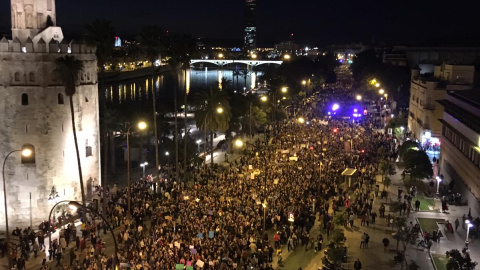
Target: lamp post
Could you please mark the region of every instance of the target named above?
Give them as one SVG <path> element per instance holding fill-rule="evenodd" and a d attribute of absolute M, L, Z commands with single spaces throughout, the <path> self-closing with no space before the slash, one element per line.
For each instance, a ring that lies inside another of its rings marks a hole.
<path fill-rule="evenodd" d="M 465 246 L 468 250 L 469 238 L 469 231 L 472 226 L 473 228 L 473 224 L 471 224 L 470 220 L 465 220 L 465 222 L 467 226 L 467 232 L 465 244 Z"/>
<path fill-rule="evenodd" d="M 9 246 L 10 240 L 10 236 L 8 224 L 8 217 L 7 196 L 6 187 L 5 168 L 6 162 L 9 156 L 14 153 L 17 152 L 21 152 L 22 156 L 25 157 L 30 157 L 35 154 L 33 148 L 29 147 L 29 145 L 24 145 L 21 150 L 14 150 L 8 153 L 4 159 L 2 169 L 3 184 L 4 200 L 5 221 L 6 233 L 6 249 L 9 268 L 12 267 L 12 259 L 10 255 Z"/>
<path fill-rule="evenodd" d="M 127 190 L 128 210 L 128 216 L 132 215 L 131 214 L 131 194 L 130 179 L 131 181 L 130 170 L 131 165 L 130 162 L 130 141 L 129 143 L 130 130 L 132 127 L 132 125 L 128 128 L 127 133 L 127 181 Z M 139 122 L 137 126 L 139 130 L 144 130 L 147 126 L 145 122 Z"/>
<path fill-rule="evenodd" d="M 170 170 L 169 157 L 169 153 L 170 152 L 166 151 L 165 154 L 167 157 L 167 161 L 168 173 L 168 177 L 170 177 Z"/>
<path fill-rule="evenodd" d="M 262 206 L 264 210 L 263 224 L 262 225 L 263 231 L 265 234 L 266 228 L 266 216 L 267 198 L 266 191 L 268 168 L 267 163 L 267 159 L 265 155 L 261 155 L 265 164 L 264 181 L 264 201 L 262 204 Z M 259 153 L 259 147 L 257 148 L 252 144 L 248 142 L 243 142 L 242 140 L 238 139 L 235 142 L 235 147 L 236 145 L 239 149 L 245 145 L 249 145 L 253 147 L 251 148 L 257 150 L 257 153 Z"/>
<path fill-rule="evenodd" d="M 143 168 L 143 180 L 145 181 L 146 180 L 145 177 L 145 169 L 148 164 L 148 162 L 145 162 L 139 165 Z"/>
<path fill-rule="evenodd" d="M 441 177 L 437 176 L 436 175 L 437 185 L 437 192 L 436 190 L 437 197 L 439 194 L 439 186 L 442 181 Z"/>

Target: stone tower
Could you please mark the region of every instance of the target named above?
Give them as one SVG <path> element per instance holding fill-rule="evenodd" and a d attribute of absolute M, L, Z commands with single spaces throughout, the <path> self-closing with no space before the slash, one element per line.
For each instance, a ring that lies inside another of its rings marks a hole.
<path fill-rule="evenodd" d="M 69 100 L 55 70 L 55 59 L 69 55 L 83 62 L 84 68 L 78 79 L 77 93 L 73 97 L 77 135 L 86 194 L 91 197 L 93 187 L 99 184 L 100 172 L 99 119 L 97 71 L 97 65 L 94 47 L 64 39 L 61 28 L 56 26 L 55 5 L 54 0 L 11 0 L 12 14 L 12 39 L 1 38 L 0 43 L 0 163 L 10 151 L 20 149 L 25 143 L 35 146 L 35 164 L 21 164 L 20 153 L 13 153 L 6 162 L 5 174 L 7 189 L 7 203 L 10 228 L 30 226 L 36 227 L 41 221 L 48 219 L 49 211 L 55 203 L 61 200 L 81 200 L 78 172 L 69 105 Z M 0 232 L 5 227 L 5 217 L 3 212 L 0 216 Z M 4 208 L 3 189 L 0 189 L 0 210 Z"/>

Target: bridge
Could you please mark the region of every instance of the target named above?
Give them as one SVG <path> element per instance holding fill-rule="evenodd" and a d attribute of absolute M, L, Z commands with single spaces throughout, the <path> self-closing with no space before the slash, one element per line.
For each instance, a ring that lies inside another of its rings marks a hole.
<path fill-rule="evenodd" d="M 266 60 L 231 60 L 215 59 L 211 60 L 207 59 L 193 59 L 190 61 L 190 65 L 192 65 L 198 63 L 209 63 L 214 64 L 218 66 L 222 66 L 230 64 L 236 64 L 236 63 L 249 65 L 252 66 L 257 66 L 265 64 L 275 64 L 280 65 L 284 62 L 282 61 Z"/>

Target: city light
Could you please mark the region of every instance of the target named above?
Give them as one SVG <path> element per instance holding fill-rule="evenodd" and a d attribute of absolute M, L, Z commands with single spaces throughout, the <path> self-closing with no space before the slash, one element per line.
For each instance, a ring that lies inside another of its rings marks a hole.
<path fill-rule="evenodd" d="M 362 100 L 362 96 L 361 95 L 357 95 L 356 98 L 359 102 L 360 101 Z"/>
<path fill-rule="evenodd" d="M 219 53 L 218 56 L 219 58 L 223 58 L 224 57 L 223 53 Z"/>
<path fill-rule="evenodd" d="M 290 55 L 286 54 L 285 54 L 283 58 L 286 60 L 288 60 L 292 57 Z"/>
<path fill-rule="evenodd" d="M 288 91 L 287 88 L 288 87 L 282 87 L 281 91 L 284 93 L 286 93 Z"/>
<path fill-rule="evenodd" d="M 306 80 L 302 80 L 302 85 L 306 85 L 307 84 Z"/>
<path fill-rule="evenodd" d="M 380 87 L 380 83 L 375 83 L 375 87 L 378 87 L 376 88 Z"/>
<path fill-rule="evenodd" d="M 238 147 L 243 147 L 244 144 L 242 140 L 238 139 L 235 141 L 235 145 Z"/>
<path fill-rule="evenodd" d="M 217 109 L 217 113 L 222 114 L 224 110 L 223 109 L 222 107 L 218 107 Z"/>
<path fill-rule="evenodd" d="M 306 121 L 305 120 L 303 117 L 299 117 L 301 118 L 298 118 L 298 122 L 302 124 Z"/>
<path fill-rule="evenodd" d="M 260 98 L 262 102 L 266 102 L 268 100 L 267 96 L 263 96 Z"/>
<path fill-rule="evenodd" d="M 338 110 L 340 108 L 339 104 L 335 103 L 334 105 L 333 103 L 332 110 L 334 111 Z"/>
<path fill-rule="evenodd" d="M 166 154 L 164 155 L 169 156 L 169 152 L 168 151 L 164 153 Z"/>
<path fill-rule="evenodd" d="M 385 91 L 384 89 L 380 89 L 379 92 L 380 95 L 382 95 L 386 92 Z"/>
<path fill-rule="evenodd" d="M 30 157 L 32 153 L 32 150 L 27 148 L 23 150 L 22 151 L 22 156 L 26 157 Z"/>
<path fill-rule="evenodd" d="M 257 55 L 255 54 L 251 54 L 251 58 L 254 59 L 258 58 L 257 57 Z"/>
<path fill-rule="evenodd" d="M 140 122 L 138 123 L 138 127 L 141 131 L 142 130 L 146 129 L 147 125 L 145 122 Z"/>

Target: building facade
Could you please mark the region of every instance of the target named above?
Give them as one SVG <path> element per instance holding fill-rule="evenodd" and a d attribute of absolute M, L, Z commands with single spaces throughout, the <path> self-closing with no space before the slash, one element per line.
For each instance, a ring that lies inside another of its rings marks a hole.
<path fill-rule="evenodd" d="M 245 21 L 244 40 L 245 52 L 247 54 L 256 52 L 257 40 L 256 17 L 256 0 L 245 0 Z"/>
<path fill-rule="evenodd" d="M 429 76 L 421 75 L 418 66 L 412 70 L 408 124 L 409 130 L 411 131 L 414 138 L 421 142 L 424 147 L 439 145 L 442 132 L 442 126 L 439 120 L 443 114 L 443 107 L 436 105 L 436 100 L 442 100 L 448 91 L 458 91 L 471 89 L 473 84 L 474 76 L 474 66 L 456 65 L 443 64 L 439 66 L 435 66 L 433 76 Z"/>
<path fill-rule="evenodd" d="M 470 207 L 474 208 L 476 213 L 480 213 L 480 111 L 480 89 L 473 90 L 449 92 L 444 99 L 438 101 L 438 106 L 442 107 L 444 111 L 443 115 L 440 121 L 442 125 L 441 143 L 442 143 L 440 159 L 439 158 L 440 172 L 444 177 L 444 184 L 450 184 L 449 187 L 453 187 L 453 192 L 458 192 L 462 194 L 464 199 Z"/>
<path fill-rule="evenodd" d="M 61 28 L 56 26 L 55 4 L 54 0 L 12 0 L 12 40 L 0 39 L 0 107 L 0 157 L 3 162 L 9 152 L 19 149 L 25 144 L 31 144 L 35 149 L 35 164 L 21 164 L 20 153 L 14 153 L 6 161 L 5 174 L 9 227 L 37 225 L 42 221 L 47 219 L 51 207 L 60 200 L 81 200 L 77 161 L 72 128 L 69 101 L 55 68 L 55 60 L 68 54 L 83 62 L 84 67 L 78 79 L 78 85 L 73 100 L 79 149 L 86 193 L 91 196 L 93 187 L 99 184 L 100 174 L 99 115 L 97 73 L 97 64 L 94 47 L 64 40 Z M 0 230 L 5 226 L 5 215 L 0 214 Z M 0 208 L 4 207 L 2 190 Z"/>

